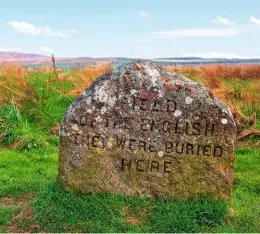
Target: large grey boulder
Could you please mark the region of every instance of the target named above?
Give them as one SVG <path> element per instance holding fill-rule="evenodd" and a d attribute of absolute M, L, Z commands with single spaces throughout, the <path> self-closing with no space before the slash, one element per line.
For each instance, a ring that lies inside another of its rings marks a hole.
<path fill-rule="evenodd" d="M 122 65 L 98 78 L 71 105 L 65 114 L 60 127 L 59 179 L 59 185 L 69 190 L 79 190 L 85 193 L 98 192 L 107 192 L 115 194 L 137 195 L 158 197 L 185 198 L 208 195 L 229 200 L 231 192 L 236 132 L 235 122 L 228 107 L 214 96 L 211 91 L 202 85 L 175 73 L 170 73 L 149 61 L 135 60 L 129 63 Z"/>

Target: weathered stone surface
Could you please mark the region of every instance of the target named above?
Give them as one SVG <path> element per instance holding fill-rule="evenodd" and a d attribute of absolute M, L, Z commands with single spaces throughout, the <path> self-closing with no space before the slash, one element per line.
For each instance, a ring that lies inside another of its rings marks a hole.
<path fill-rule="evenodd" d="M 234 158 L 234 147 L 236 136 L 236 127 L 231 113 L 227 106 L 217 99 L 207 88 L 180 75 L 167 72 L 148 61 L 134 60 L 96 79 L 89 88 L 82 93 L 66 112 L 60 128 L 59 177 L 59 186 L 69 189 L 80 190 L 86 193 L 93 192 L 105 192 L 121 194 L 159 197 L 186 198 L 206 195 L 230 199 Z"/>

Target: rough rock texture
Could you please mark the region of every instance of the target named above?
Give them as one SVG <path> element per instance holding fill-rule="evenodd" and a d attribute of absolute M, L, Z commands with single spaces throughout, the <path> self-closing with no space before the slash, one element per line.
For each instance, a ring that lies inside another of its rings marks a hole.
<path fill-rule="evenodd" d="M 59 176 L 59 185 L 69 190 L 79 190 L 86 193 L 95 192 L 105 192 L 121 194 L 160 197 L 185 198 L 208 195 L 229 200 L 231 194 L 232 176 L 234 160 L 234 147 L 236 136 L 236 127 L 231 113 L 227 106 L 220 101 L 204 86 L 174 73 L 169 73 L 149 61 L 133 60 L 96 79 L 88 89 L 84 91 L 68 109 L 61 124 L 60 131 Z"/>

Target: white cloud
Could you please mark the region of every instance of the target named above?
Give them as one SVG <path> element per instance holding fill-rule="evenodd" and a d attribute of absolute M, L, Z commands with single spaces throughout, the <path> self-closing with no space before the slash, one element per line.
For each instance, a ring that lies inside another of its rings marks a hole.
<path fill-rule="evenodd" d="M 146 11 L 142 10 L 141 10 L 140 14 L 142 18 L 146 19 L 150 19 L 152 17 L 150 13 Z"/>
<path fill-rule="evenodd" d="M 70 36 L 76 32 L 74 30 L 66 31 L 68 32 L 56 31 L 52 30 L 51 28 L 47 26 L 45 27 L 38 27 L 32 24 L 22 21 L 21 22 L 15 21 L 8 21 L 7 24 L 12 27 L 15 31 L 25 34 L 36 36 L 42 35 L 43 36 L 63 37 L 67 37 Z"/>
<path fill-rule="evenodd" d="M 216 37 L 233 36 L 237 34 L 238 33 L 237 29 L 233 28 L 221 28 L 217 29 L 209 28 L 189 28 L 185 29 L 177 29 L 165 31 L 161 31 L 153 32 L 152 35 L 153 38 L 163 38 L 182 37 Z"/>
<path fill-rule="evenodd" d="M 40 47 L 40 51 L 46 54 L 52 54 L 53 52 L 53 50 L 52 49 L 45 46 L 41 46 L 43 47 Z"/>
<path fill-rule="evenodd" d="M 232 25 L 234 23 L 232 21 L 228 20 L 228 19 L 223 17 L 217 16 L 216 18 L 212 20 L 212 23 L 217 24 L 221 23 L 220 24 L 228 25 Z"/>
<path fill-rule="evenodd" d="M 5 52 L 20 52 L 23 50 L 19 47 L 4 47 L 6 48 L 0 47 L 0 51 Z"/>
<path fill-rule="evenodd" d="M 260 26 L 260 19 L 258 19 L 252 16 L 250 16 L 249 19 L 251 22 L 258 26 Z"/>
<path fill-rule="evenodd" d="M 242 56 L 237 54 L 221 52 L 213 51 L 212 52 L 204 53 L 189 53 L 183 52 L 182 55 L 184 57 L 192 57 L 209 58 L 225 58 L 230 59 L 235 58 L 246 59 L 253 58 L 257 58 L 256 56 L 254 57 L 246 56 Z M 259 56 L 258 57 L 259 59 Z"/>

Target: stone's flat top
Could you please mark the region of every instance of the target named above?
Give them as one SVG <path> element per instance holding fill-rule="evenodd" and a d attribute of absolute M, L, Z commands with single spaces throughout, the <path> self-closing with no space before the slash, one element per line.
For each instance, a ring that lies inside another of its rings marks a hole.
<path fill-rule="evenodd" d="M 69 108 L 65 114 L 60 129 L 60 147 L 59 180 L 61 186 L 74 189 L 79 189 L 85 192 L 107 192 L 133 195 L 140 194 L 146 196 L 182 197 L 186 198 L 198 195 L 211 195 L 228 199 L 230 194 L 234 156 L 234 147 L 236 136 L 236 126 L 229 108 L 215 97 L 210 90 L 198 83 L 175 73 L 170 73 L 149 61 L 141 60 L 133 60 L 132 62 L 124 64 L 96 79 L 88 89 L 83 92 Z"/>

